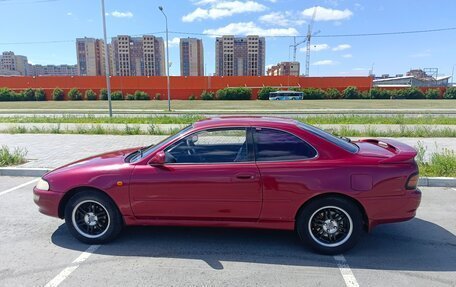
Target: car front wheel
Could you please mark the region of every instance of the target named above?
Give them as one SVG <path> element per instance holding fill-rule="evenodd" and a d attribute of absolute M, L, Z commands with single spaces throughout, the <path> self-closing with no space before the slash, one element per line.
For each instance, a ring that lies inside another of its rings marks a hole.
<path fill-rule="evenodd" d="M 80 192 L 71 197 L 66 206 L 65 211 L 65 222 L 71 234 L 80 241 L 89 244 L 95 244 L 104 243 L 113 240 L 120 232 L 122 228 L 122 221 L 121 216 L 112 200 L 107 196 L 99 192 L 91 191 L 87 191 L 83 192 Z"/>
<path fill-rule="evenodd" d="M 331 255 L 340 254 L 352 248 L 357 242 L 362 233 L 363 225 L 362 214 L 358 207 L 350 201 L 342 198 L 332 197 L 330 198 L 324 198 L 316 200 L 306 205 L 297 218 L 296 228 L 300 239 L 314 250 L 320 253 Z"/>

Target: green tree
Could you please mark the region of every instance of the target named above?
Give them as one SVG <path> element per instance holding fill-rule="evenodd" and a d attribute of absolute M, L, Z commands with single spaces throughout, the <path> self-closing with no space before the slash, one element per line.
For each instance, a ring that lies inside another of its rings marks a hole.
<path fill-rule="evenodd" d="M 260 89 L 258 93 L 258 99 L 261 100 L 269 100 L 269 96 L 271 92 L 275 92 L 279 90 L 276 88 L 265 86 Z"/>
<path fill-rule="evenodd" d="M 440 90 L 438 89 L 428 89 L 425 93 L 426 100 L 427 99 L 438 99 L 440 96 Z"/>
<path fill-rule="evenodd" d="M 73 101 L 77 101 L 82 100 L 82 93 L 76 88 L 72 88 L 68 93 L 68 98 Z"/>
<path fill-rule="evenodd" d="M 304 88 L 306 89 L 302 89 L 303 95 L 303 99 L 308 100 L 322 99 L 326 97 L 325 91 L 321 89 L 313 88 Z"/>
<path fill-rule="evenodd" d="M 63 90 L 59 88 L 55 88 L 52 93 L 53 100 L 56 101 L 63 101 L 64 99 L 64 92 Z"/>
<path fill-rule="evenodd" d="M 345 89 L 344 90 L 342 94 L 344 99 L 359 99 L 360 97 L 360 93 L 357 87 L 351 86 L 350 86 Z"/>
<path fill-rule="evenodd" d="M 85 100 L 92 101 L 97 99 L 97 94 L 92 90 L 90 89 L 85 91 Z"/>
<path fill-rule="evenodd" d="M 338 89 L 332 88 L 326 90 L 326 98 L 329 99 L 340 99 L 342 96 Z"/>
<path fill-rule="evenodd" d="M 201 97 L 200 95 L 201 100 L 214 100 L 215 97 L 213 92 L 209 92 L 205 90 L 204 90 L 201 95 Z"/>
<path fill-rule="evenodd" d="M 27 89 L 22 92 L 24 97 L 24 100 L 29 101 L 34 101 L 35 99 L 35 91 L 33 89 L 29 88 Z"/>
<path fill-rule="evenodd" d="M 444 94 L 444 98 L 447 99 L 456 99 L 456 87 L 451 87 L 447 88 L 447 89 Z"/>
<path fill-rule="evenodd" d="M 36 89 L 35 92 L 35 100 L 38 101 L 46 101 L 46 95 L 44 90 L 42 89 Z"/>

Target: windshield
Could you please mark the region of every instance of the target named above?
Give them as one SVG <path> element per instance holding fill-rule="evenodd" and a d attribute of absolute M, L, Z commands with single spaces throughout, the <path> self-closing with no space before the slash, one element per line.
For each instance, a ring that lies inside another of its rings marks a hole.
<path fill-rule="evenodd" d="M 164 139 L 158 143 L 147 147 L 142 150 L 142 153 L 138 152 L 135 156 L 131 158 L 130 162 L 135 162 L 153 153 L 167 143 L 179 137 L 183 134 L 185 133 L 193 127 L 192 125 L 189 125 L 177 133 L 171 136 Z"/>
<path fill-rule="evenodd" d="M 299 127 L 332 143 L 338 146 L 351 153 L 356 153 L 359 149 L 357 145 L 341 138 L 335 136 L 327 132 L 313 126 L 309 125 L 299 122 L 297 122 Z"/>

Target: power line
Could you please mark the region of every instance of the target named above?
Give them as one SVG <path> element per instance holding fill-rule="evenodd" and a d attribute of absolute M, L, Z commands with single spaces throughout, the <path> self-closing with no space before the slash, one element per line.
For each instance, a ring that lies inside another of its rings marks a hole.
<path fill-rule="evenodd" d="M 452 31 L 456 30 L 456 27 L 449 27 L 445 28 L 441 28 L 421 30 L 403 31 L 384 32 L 372 33 L 364 33 L 344 34 L 340 34 L 314 35 L 313 37 L 325 38 L 346 37 L 358 37 L 379 36 L 398 35 L 411 34 L 430 33 L 439 32 Z M 41 44 L 47 44 L 70 43 L 74 43 L 76 40 L 54 40 L 50 41 L 23 42 L 1 42 L 0 45 L 18 45 Z M 201 36 L 214 37 L 223 36 L 220 34 L 203 33 L 195 32 L 169 31 L 170 34 L 183 35 L 190 35 Z M 269 38 L 274 38 L 278 37 L 281 38 L 302 37 L 306 37 L 306 35 L 277 35 L 273 36 L 263 36 Z M 130 35 L 132 36 L 153 35 L 160 34 L 164 34 L 163 30 L 158 32 L 146 33 L 142 34 Z M 60 1 L 58 0 L 39 0 L 42 1 Z M 4 1 L 9 1 L 7 0 L 0 0 L 0 3 Z"/>

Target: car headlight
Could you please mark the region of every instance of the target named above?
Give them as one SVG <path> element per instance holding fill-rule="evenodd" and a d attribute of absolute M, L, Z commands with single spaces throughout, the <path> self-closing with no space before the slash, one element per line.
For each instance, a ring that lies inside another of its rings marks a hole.
<path fill-rule="evenodd" d="M 36 186 L 37 189 L 48 191 L 50 187 L 49 188 L 49 183 L 43 179 L 41 177 Z"/>

